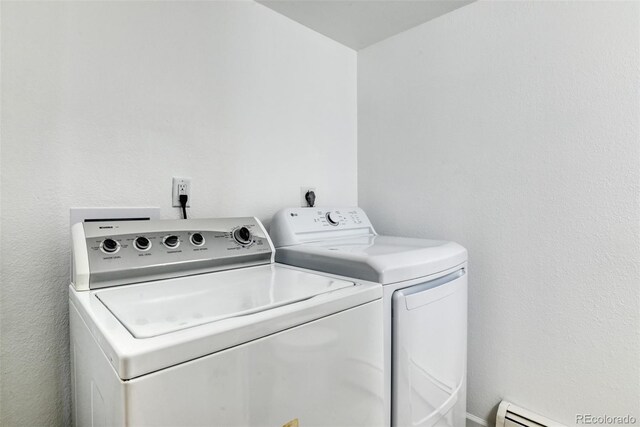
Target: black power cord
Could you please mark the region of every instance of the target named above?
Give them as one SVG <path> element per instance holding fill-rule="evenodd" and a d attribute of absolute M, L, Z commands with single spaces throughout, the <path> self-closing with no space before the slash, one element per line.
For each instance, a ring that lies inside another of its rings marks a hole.
<path fill-rule="evenodd" d="M 306 202 L 308 207 L 314 207 L 315 203 L 316 195 L 315 197 L 315 192 L 311 190 L 310 190 L 306 192 L 305 197 Z"/>
<path fill-rule="evenodd" d="M 181 206 L 183 215 L 183 219 L 187 219 L 187 214 L 186 210 L 188 198 L 188 195 L 184 194 L 180 194 L 182 195 L 179 195 L 179 199 Z"/>

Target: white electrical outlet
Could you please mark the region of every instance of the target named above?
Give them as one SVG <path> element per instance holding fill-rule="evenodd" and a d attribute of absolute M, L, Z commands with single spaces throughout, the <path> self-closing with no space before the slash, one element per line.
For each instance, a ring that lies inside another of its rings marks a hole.
<path fill-rule="evenodd" d="M 173 177 L 172 186 L 172 207 L 181 207 L 179 196 L 184 194 L 188 196 L 187 205 L 185 206 L 190 207 L 191 199 L 191 178 Z"/>
<path fill-rule="evenodd" d="M 300 206 L 303 207 L 308 207 L 308 205 L 306 199 L 306 195 L 308 191 L 313 191 L 316 195 L 316 204 L 317 202 L 317 194 L 316 189 L 315 187 L 307 186 L 302 186 L 304 187 L 300 187 Z"/>

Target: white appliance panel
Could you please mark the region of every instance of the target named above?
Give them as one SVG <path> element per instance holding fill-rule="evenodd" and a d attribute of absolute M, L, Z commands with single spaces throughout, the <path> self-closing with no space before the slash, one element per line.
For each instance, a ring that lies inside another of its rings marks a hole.
<path fill-rule="evenodd" d="M 466 390 L 467 288 L 467 275 L 463 269 L 441 278 L 394 292 L 392 299 L 392 357 L 393 361 L 392 376 L 392 425 L 429 427 L 434 426 L 461 426 L 465 424 Z"/>
<path fill-rule="evenodd" d="M 75 263 L 69 293 L 73 418 L 74 426 L 215 426 L 314 425 L 377 426 L 384 424 L 384 368 L 381 285 L 326 277 L 273 263 L 273 245 L 259 220 L 248 217 L 198 220 L 118 221 L 76 224 L 71 232 Z"/>
<path fill-rule="evenodd" d="M 95 295 L 105 290 L 79 292 L 70 286 L 70 304 L 80 308 L 80 314 L 91 327 L 92 331 L 119 377 L 123 379 L 131 379 L 145 374 L 222 350 L 357 306 L 378 299 L 382 296 L 382 287 L 377 284 L 359 284 L 318 294 L 310 298 L 270 309 L 198 325 L 142 339 L 136 338 Z M 166 280 L 175 283 L 176 289 L 182 285 L 210 279 L 215 283 L 239 283 L 246 277 L 261 277 L 265 287 L 272 283 L 298 283 L 303 290 L 307 281 L 312 284 L 319 280 L 323 283 L 330 283 L 331 279 L 280 265 L 273 264 Z M 165 306 L 170 310 L 171 302 Z M 150 282 L 157 285 L 163 282 Z M 133 288 L 140 285 L 127 285 Z"/>
<path fill-rule="evenodd" d="M 454 242 L 377 235 L 365 212 L 358 207 L 346 208 L 325 207 L 321 208 L 285 208 L 276 213 L 272 219 L 270 233 L 276 248 L 276 262 L 321 272 L 348 280 L 382 284 L 384 297 L 385 387 L 385 418 L 387 425 L 396 426 L 418 425 L 422 427 L 433 425 L 448 425 L 460 427 L 465 426 L 466 396 L 466 379 L 464 363 L 456 364 L 457 370 L 451 370 L 449 365 L 437 366 L 437 354 L 428 353 L 439 346 L 456 360 L 466 360 L 466 292 L 467 250 Z M 448 297 L 422 305 L 423 295 L 414 294 L 414 290 L 434 285 L 438 279 L 461 271 L 465 272 L 464 279 L 443 284 L 443 288 L 464 286 L 464 291 L 456 291 L 455 296 L 464 293 L 464 299 Z M 434 383 L 443 387 L 429 389 L 429 383 L 423 384 L 428 377 L 416 372 L 416 366 L 423 367 L 427 362 L 434 366 L 435 371 L 447 381 Z M 436 319 L 440 329 L 433 327 L 426 333 L 420 334 L 425 319 L 430 321 Z M 394 334 L 399 334 L 401 353 L 393 355 Z M 439 316 L 444 301 L 453 306 L 448 315 Z M 396 307 L 398 319 L 392 313 L 396 300 L 402 297 L 404 301 Z M 436 414 L 423 404 L 425 400 L 437 409 Z M 416 360 L 420 363 L 409 370 L 408 365 Z M 432 306 L 438 314 L 433 315 L 428 313 Z M 402 291 L 394 301 L 394 293 Z M 392 379 L 398 371 L 400 378 Z M 396 415 L 392 418 L 392 404 Z M 444 399 L 438 398 L 439 389 Z M 400 308 L 404 304 L 404 313 Z"/>
<path fill-rule="evenodd" d="M 187 277 L 180 280 L 166 280 L 123 287 L 118 287 L 95 292 L 96 296 L 135 338 L 148 338 L 204 324 L 261 312 L 308 299 L 318 295 L 355 286 L 353 282 L 306 274 L 288 269 L 266 269 L 261 267 L 243 269 L 241 274 L 210 274 Z"/>
<path fill-rule="evenodd" d="M 357 207 L 339 208 L 321 208 L 285 208 L 276 213 L 272 220 L 269 233 L 275 247 L 281 247 L 317 241 L 322 241 L 331 238 L 339 238 L 359 236 L 375 235 L 376 233 L 367 216 L 363 210 Z"/>
<path fill-rule="evenodd" d="M 331 239 L 278 248 L 276 252 L 276 261 L 284 264 L 302 267 L 379 283 L 384 285 L 432 275 L 465 262 L 467 257 L 467 251 L 455 242 L 388 236 L 370 235 L 364 236 Z"/>
<path fill-rule="evenodd" d="M 81 291 L 183 276 L 273 263 L 274 248 L 261 222 L 255 217 L 225 218 L 178 220 L 86 222 L 72 225 L 72 255 L 73 259 L 72 284 L 76 290 Z"/>
<path fill-rule="evenodd" d="M 109 363 L 78 314 L 73 310 L 70 318 L 73 328 L 72 353 L 80 352 L 80 370 L 96 373 L 91 379 L 74 375 L 74 399 L 91 399 L 91 404 L 75 405 L 75 425 L 170 426 L 280 426 L 297 419 L 300 426 L 383 426 L 383 410 L 382 300 L 377 300 L 265 337 L 222 351 L 127 381 L 118 380 L 109 369 Z"/>

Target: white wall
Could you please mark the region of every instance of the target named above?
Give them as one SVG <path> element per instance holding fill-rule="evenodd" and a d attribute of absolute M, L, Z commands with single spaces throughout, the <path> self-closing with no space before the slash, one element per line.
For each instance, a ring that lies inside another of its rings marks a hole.
<path fill-rule="evenodd" d="M 65 425 L 69 420 L 69 399 L 67 311 L 69 208 L 73 206 L 161 206 L 164 218 L 178 218 L 178 210 L 170 207 L 171 175 L 185 175 L 193 178 L 193 217 L 256 215 L 266 221 L 279 207 L 298 204 L 301 185 L 316 185 L 320 203 L 342 205 L 356 205 L 356 53 L 254 2 L 2 2 L 2 201 L 1 395 L 0 426 Z"/>
<path fill-rule="evenodd" d="M 636 2 L 496 2 L 480 1 L 358 52 L 359 201 L 381 233 L 457 240 L 470 250 L 468 412 L 488 420 L 501 397 L 568 424 L 574 424 L 576 413 L 640 416 L 640 201 L 639 76 L 640 4 Z"/>

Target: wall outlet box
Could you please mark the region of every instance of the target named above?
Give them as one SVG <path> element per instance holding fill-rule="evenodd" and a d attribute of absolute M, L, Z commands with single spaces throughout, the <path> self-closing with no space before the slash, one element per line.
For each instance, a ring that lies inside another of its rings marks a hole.
<path fill-rule="evenodd" d="M 173 177 L 172 184 L 172 207 L 181 207 L 179 196 L 184 194 L 188 196 L 187 204 L 186 207 L 190 207 L 191 199 L 191 178 L 179 177 Z"/>
<path fill-rule="evenodd" d="M 318 195 L 316 191 L 316 188 L 312 186 L 302 186 L 304 187 L 300 187 L 300 206 L 303 207 L 308 207 L 308 205 L 306 199 L 306 195 L 308 191 L 313 191 L 316 195 L 316 205 L 317 203 L 317 199 Z"/>

